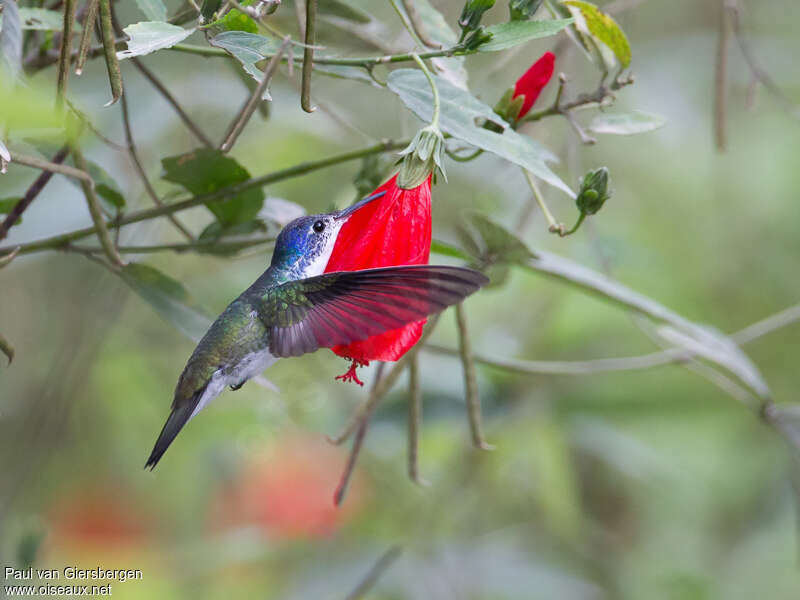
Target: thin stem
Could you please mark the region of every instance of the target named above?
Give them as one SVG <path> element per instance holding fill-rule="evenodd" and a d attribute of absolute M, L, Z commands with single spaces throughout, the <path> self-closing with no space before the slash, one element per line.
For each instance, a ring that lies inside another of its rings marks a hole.
<path fill-rule="evenodd" d="M 402 548 L 399 546 L 392 546 L 383 554 L 379 558 L 369 571 L 361 582 L 346 596 L 345 600 L 361 600 L 373 587 L 383 573 L 399 558 L 402 553 Z"/>
<path fill-rule="evenodd" d="M 265 244 L 274 243 L 276 236 L 264 236 L 266 237 L 251 238 L 239 240 L 196 240 L 186 243 L 173 243 L 153 245 L 127 246 L 118 246 L 117 251 L 122 254 L 143 254 L 167 251 L 174 251 L 178 253 L 191 251 L 204 252 L 211 250 L 218 252 L 233 252 L 255 246 Z M 71 248 L 78 248 L 90 253 L 103 253 L 102 247 L 71 246 Z"/>
<path fill-rule="evenodd" d="M 352 415 L 348 423 L 339 435 L 334 438 L 328 438 L 331 443 L 339 445 L 348 439 L 357 429 L 365 416 L 371 413 L 384 394 L 389 391 L 409 363 L 431 335 L 438 321 L 439 314 L 429 319 L 428 324 L 418 342 L 396 362 L 388 374 L 383 377 L 365 402 L 358 406 Z"/>
<path fill-rule="evenodd" d="M 12 163 L 61 174 L 67 176 L 83 181 L 85 181 L 93 185 L 93 181 L 90 175 L 86 172 L 77 168 L 48 161 L 32 156 L 21 154 L 15 152 L 11 153 Z"/>
<path fill-rule="evenodd" d="M 133 136 L 128 107 L 128 103 L 127 96 L 122 96 L 121 110 L 124 132 L 129 155 L 137 173 L 143 184 L 146 192 L 158 209 L 163 209 L 167 207 L 161 200 L 149 180 L 139 157 L 136 145 Z M 191 232 L 173 214 L 167 213 L 167 217 L 173 225 L 183 236 L 192 241 L 194 237 Z M 123 219 L 119 219 L 112 225 L 117 228 L 123 224 Z"/>
<path fill-rule="evenodd" d="M 526 169 L 522 169 L 523 173 L 530 188 L 534 196 L 548 223 L 548 230 L 553 233 L 564 233 L 564 225 L 556 221 L 549 209 L 536 183 L 534 175 Z"/>
<path fill-rule="evenodd" d="M 61 110 L 66 92 L 69 75 L 72 43 L 72 36 L 75 17 L 76 0 L 64 0 L 64 12 L 61 45 L 58 62 L 58 69 L 56 103 L 57 110 Z"/>
<path fill-rule="evenodd" d="M 191 197 L 181 201 L 129 213 L 115 222 L 109 223 L 109 227 L 118 227 L 176 213 L 212 201 L 224 201 L 248 189 L 260 187 L 309 173 L 314 171 L 371 155 L 403 148 L 409 144 L 409 140 L 396 141 L 384 140 L 368 147 L 335 155 L 328 158 L 305 162 L 205 194 Z M 90 236 L 96 232 L 95 227 L 87 227 L 25 244 L 20 244 L 20 254 L 27 254 L 43 250 L 53 250 L 61 248 L 67 243 Z M 0 254 L 10 252 L 12 247 L 0 247 Z"/>
<path fill-rule="evenodd" d="M 151 70 L 145 66 L 138 57 L 131 57 L 131 62 L 139 71 L 157 90 L 162 96 L 172 107 L 186 126 L 205 147 L 213 148 L 214 144 L 193 121 L 180 105 L 177 100 Z"/>
<path fill-rule="evenodd" d="M 99 4 L 99 0 L 88 0 L 81 39 L 79 47 L 78 56 L 75 69 L 75 74 L 79 76 L 81 75 L 86 62 L 97 18 Z"/>
<path fill-rule="evenodd" d="M 456 322 L 459 334 L 459 352 L 463 368 L 467 412 L 473 446 L 477 448 L 487 450 L 493 448 L 485 440 L 482 429 L 482 421 L 480 400 L 468 327 L 462 302 L 455 306 Z"/>
<path fill-rule="evenodd" d="M 413 0 L 402 0 L 402 4 L 407 16 L 413 32 L 423 45 L 432 48 L 442 48 L 442 44 L 438 43 L 428 36 L 427 30 Z"/>
<path fill-rule="evenodd" d="M 431 121 L 431 126 L 437 128 L 438 128 L 440 115 L 440 101 L 439 92 L 433 76 L 419 55 L 413 53 L 413 58 L 425 75 L 431 88 L 433 97 L 433 115 Z"/>
<path fill-rule="evenodd" d="M 715 89 L 714 102 L 714 135 L 717 149 L 720 153 L 725 151 L 727 144 L 727 115 L 728 93 L 728 60 L 731 32 L 729 12 L 726 8 L 727 0 L 720 0 L 719 29 L 715 67 L 714 85 Z"/>
<path fill-rule="evenodd" d="M 745 344 L 786 326 L 800 320 L 800 303 L 784 310 L 755 323 L 729 336 L 738 344 Z"/>
<path fill-rule="evenodd" d="M 7 235 L 10 227 L 14 225 L 47 184 L 53 175 L 53 170 L 44 170 L 34 181 L 19 201 L 15 205 L 0 225 L 0 240 L 4 239 Z M 69 152 L 69 147 L 65 145 L 54 155 L 51 164 L 57 165 L 63 162 Z"/>
<path fill-rule="evenodd" d="M 101 245 L 109 261 L 115 268 L 122 268 L 125 264 L 118 253 L 109 234 L 102 212 L 99 199 L 97 197 L 93 183 L 86 182 L 85 180 L 81 180 L 81 186 L 83 190 L 91 216 L 96 228 Z M 87 170 L 87 166 L 82 154 L 77 148 L 73 148 L 72 151 L 74 161 L 77 166 L 83 170 Z"/>
<path fill-rule="evenodd" d="M 4 256 L 0 257 L 0 269 L 1 269 L 7 266 L 12 262 L 19 252 L 19 247 L 16 247 L 12 252 Z"/>
<path fill-rule="evenodd" d="M 311 78 L 314 60 L 313 58 L 314 52 L 313 45 L 315 44 L 316 30 L 315 24 L 318 0 L 306 0 L 305 43 L 303 58 L 302 75 L 301 104 L 302 109 L 309 113 L 313 112 L 317 109 L 311 104 Z"/>
<path fill-rule="evenodd" d="M 419 432 L 422 414 L 422 395 L 419 374 L 419 360 L 418 356 L 414 356 L 410 361 L 408 366 L 409 374 L 408 430 L 408 440 L 407 444 L 408 454 L 408 473 L 409 477 L 414 483 L 422 485 L 426 484 L 419 476 L 419 468 L 418 464 L 419 452 Z"/>
<path fill-rule="evenodd" d="M 104 53 L 106 62 L 110 86 L 112 94 L 112 99 L 104 106 L 109 106 L 115 104 L 123 94 L 123 86 L 121 73 L 119 63 L 116 52 L 110 0 L 100 0 L 100 21 Z"/>
<path fill-rule="evenodd" d="M 220 146 L 221 152 L 228 152 L 233 146 L 258 106 L 262 101 L 262 97 L 274 74 L 278 66 L 281 57 L 289 45 L 289 37 L 286 36 L 278 52 L 270 61 L 265 70 L 261 81 L 244 104 L 237 115 L 232 122 Z"/>

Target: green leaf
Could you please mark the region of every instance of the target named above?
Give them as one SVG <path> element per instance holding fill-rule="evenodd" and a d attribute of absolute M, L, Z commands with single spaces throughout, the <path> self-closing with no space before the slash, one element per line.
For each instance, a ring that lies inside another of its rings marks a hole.
<path fill-rule="evenodd" d="M 663 127 L 666 121 L 663 117 L 656 115 L 640 111 L 636 111 L 628 114 L 602 114 L 593 119 L 589 127 L 591 131 L 601 134 L 632 135 L 652 131 Z"/>
<path fill-rule="evenodd" d="M 162 178 L 181 185 L 194 195 L 210 193 L 249 179 L 250 173 L 234 159 L 215 149 L 204 148 L 185 154 L 163 159 L 162 164 L 165 172 Z M 265 193 L 259 188 L 251 188 L 235 195 L 224 202 L 219 200 L 205 203 L 222 225 L 228 226 L 246 222 L 255 218 L 262 207 Z"/>
<path fill-rule="evenodd" d="M 15 354 L 13 346 L 0 334 L 0 351 L 7 356 L 9 366 L 12 362 Z"/>
<path fill-rule="evenodd" d="M 159 22 L 167 21 L 167 8 L 162 0 L 136 0 L 137 5 L 139 8 L 150 21 Z"/>
<path fill-rule="evenodd" d="M 563 4 L 567 7 L 575 19 L 575 25 L 578 31 L 585 35 L 589 35 L 595 40 L 606 46 L 614 55 L 622 68 L 628 67 L 631 61 L 631 50 L 626 35 L 615 21 L 593 4 L 579 0 L 566 0 Z"/>
<path fill-rule="evenodd" d="M 474 146 L 497 155 L 530 171 L 539 178 L 560 189 L 574 199 L 575 193 L 547 166 L 546 161 L 556 162 L 557 158 L 552 152 L 537 142 L 516 132 L 488 106 L 465 91 L 439 77 L 435 77 L 440 97 L 441 107 L 440 126 L 443 131 Z M 387 86 L 399 96 L 406 106 L 425 122 L 431 121 L 433 110 L 433 99 L 430 87 L 423 73 L 416 69 L 398 69 L 390 73 Z M 502 133 L 491 131 L 481 126 L 483 121 L 490 121 L 503 129 Z"/>
<path fill-rule="evenodd" d="M 225 31 L 242 31 L 254 34 L 258 32 L 258 27 L 253 19 L 248 15 L 236 8 L 232 8 L 221 18 L 209 24 L 214 27 L 213 32 L 215 33 Z M 245 0 L 239 4 L 243 6 L 249 6 L 253 4 L 254 0 Z"/>
<path fill-rule="evenodd" d="M 21 73 L 22 67 L 22 29 L 21 18 L 18 7 L 15 0 L 5 0 L 3 4 L 3 18 L 2 27 L 0 31 L 0 65 L 5 64 L 13 80 Z M 3 76 L 2 70 L 0 71 L 0 80 Z"/>
<path fill-rule="evenodd" d="M 470 237 L 470 242 L 465 245 L 479 265 L 508 264 L 524 265 L 535 256 L 533 252 L 515 235 L 483 214 L 470 211 L 465 218 L 467 228 L 464 233 Z"/>
<path fill-rule="evenodd" d="M 6 198 L 0 199 L 0 215 L 6 215 L 10 214 L 13 209 L 16 205 L 22 198 L 20 197 L 10 197 Z M 22 217 L 19 217 L 16 221 L 12 226 L 18 225 L 22 223 Z"/>
<path fill-rule="evenodd" d="M 211 319 L 205 315 L 203 311 L 198 308 L 182 284 L 152 267 L 139 263 L 130 263 L 121 269 L 120 274 L 121 278 L 166 321 L 174 326 L 192 340 L 197 341 L 205 334 L 211 324 Z"/>
<path fill-rule="evenodd" d="M 531 40 L 550 36 L 555 34 L 574 22 L 574 19 L 559 19 L 555 20 L 516 21 L 498 24 L 487 27 L 486 31 L 492 34 L 492 38 L 487 42 L 479 46 L 478 50 L 482 52 L 493 52 L 507 49 Z"/>
<path fill-rule="evenodd" d="M 155 21 L 141 22 L 127 26 L 123 30 L 129 39 L 127 43 L 128 49 L 117 53 L 118 59 L 146 55 L 162 49 L 168 48 L 184 40 L 193 33 L 194 29 L 187 29 L 164 22 Z"/>
<path fill-rule="evenodd" d="M 241 31 L 231 31 L 221 33 L 208 41 L 213 46 L 223 49 L 239 61 L 245 70 L 256 81 L 260 83 L 263 77 L 263 71 L 258 67 L 257 63 L 274 54 L 278 51 L 280 44 L 275 40 L 255 34 Z M 266 101 L 272 98 L 266 89 L 263 97 Z"/>
<path fill-rule="evenodd" d="M 23 30 L 61 31 L 63 24 L 63 17 L 62 13 L 58 11 L 39 8 L 20 8 L 19 12 Z M 80 24 L 76 21 L 74 25 L 74 31 L 80 31 Z"/>

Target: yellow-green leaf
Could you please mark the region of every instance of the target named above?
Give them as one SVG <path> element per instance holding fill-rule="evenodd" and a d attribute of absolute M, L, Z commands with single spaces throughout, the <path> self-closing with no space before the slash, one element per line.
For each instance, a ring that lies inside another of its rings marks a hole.
<path fill-rule="evenodd" d="M 598 7 L 593 4 L 579 0 L 568 0 L 564 2 L 576 20 L 576 27 L 584 34 L 589 35 L 609 48 L 613 53 L 622 68 L 628 67 L 631 61 L 631 50 L 627 37 L 618 24 L 608 15 L 602 12 Z"/>

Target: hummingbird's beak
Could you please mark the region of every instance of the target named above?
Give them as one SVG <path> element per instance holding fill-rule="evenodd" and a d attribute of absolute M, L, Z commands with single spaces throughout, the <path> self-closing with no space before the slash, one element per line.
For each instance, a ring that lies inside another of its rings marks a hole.
<path fill-rule="evenodd" d="M 387 191 L 382 191 L 371 195 L 338 212 L 335 217 L 338 220 L 345 220 L 351 216 L 355 212 L 367 204 L 385 195 Z"/>

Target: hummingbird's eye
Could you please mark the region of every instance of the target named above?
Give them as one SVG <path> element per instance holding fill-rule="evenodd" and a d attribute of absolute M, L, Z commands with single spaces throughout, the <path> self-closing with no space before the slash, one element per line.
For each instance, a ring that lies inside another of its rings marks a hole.
<path fill-rule="evenodd" d="M 321 220 L 319 220 L 313 223 L 313 230 L 318 233 L 321 233 L 325 228 L 325 223 Z"/>

